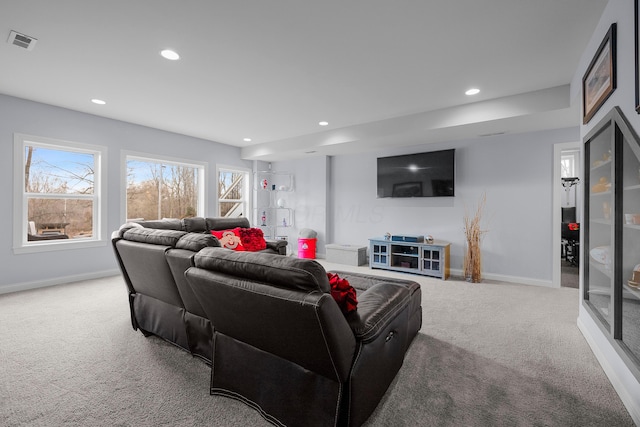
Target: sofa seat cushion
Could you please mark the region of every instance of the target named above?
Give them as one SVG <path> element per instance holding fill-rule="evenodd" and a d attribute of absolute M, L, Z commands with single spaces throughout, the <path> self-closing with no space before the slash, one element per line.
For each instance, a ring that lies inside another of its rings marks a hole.
<path fill-rule="evenodd" d="M 314 260 L 293 258 L 261 252 L 239 252 L 231 251 L 220 248 L 210 247 L 198 252 L 195 257 L 195 266 L 206 269 L 261 282 L 267 280 L 270 284 L 287 289 L 294 289 L 330 293 L 330 287 L 326 272 L 322 266 Z"/>
<path fill-rule="evenodd" d="M 346 317 L 358 341 L 370 341 L 376 339 L 387 323 L 393 320 L 401 310 L 406 309 L 410 301 L 410 292 L 404 287 L 396 286 L 389 284 L 379 284 L 369 289 L 365 292 L 361 293 L 357 310 Z"/>

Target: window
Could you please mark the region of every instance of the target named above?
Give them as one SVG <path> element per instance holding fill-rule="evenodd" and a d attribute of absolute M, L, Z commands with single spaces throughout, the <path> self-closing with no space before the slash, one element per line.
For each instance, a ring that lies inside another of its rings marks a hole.
<path fill-rule="evenodd" d="M 249 171 L 237 168 L 230 167 L 218 166 L 218 217 L 240 217 L 242 216 L 250 218 L 249 211 Z"/>
<path fill-rule="evenodd" d="M 126 219 L 136 219 L 153 220 L 167 218 L 182 218 L 204 215 L 204 187 L 205 163 L 197 164 L 171 159 L 159 159 L 129 154 L 125 156 L 126 168 Z"/>
<path fill-rule="evenodd" d="M 561 177 L 564 178 L 578 177 L 579 155 L 579 151 L 572 151 L 566 150 L 561 153 Z"/>
<path fill-rule="evenodd" d="M 25 135 L 15 134 L 14 139 L 15 180 L 14 219 L 14 251 L 19 253 L 44 250 L 69 249 L 69 245 L 84 245 L 91 243 L 95 244 L 101 240 L 101 218 L 104 207 L 101 203 L 101 163 L 106 151 L 101 147 Z"/>

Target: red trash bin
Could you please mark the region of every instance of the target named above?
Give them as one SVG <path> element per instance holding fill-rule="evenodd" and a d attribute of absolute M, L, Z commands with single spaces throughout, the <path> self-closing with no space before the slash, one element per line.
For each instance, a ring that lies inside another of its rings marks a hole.
<path fill-rule="evenodd" d="M 317 238 L 298 238 L 298 258 L 302 258 L 315 259 L 316 257 L 316 244 Z"/>

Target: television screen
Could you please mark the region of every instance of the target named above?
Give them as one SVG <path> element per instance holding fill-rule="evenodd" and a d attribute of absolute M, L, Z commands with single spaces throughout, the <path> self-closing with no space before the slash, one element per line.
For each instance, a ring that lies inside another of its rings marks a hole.
<path fill-rule="evenodd" d="M 455 171 L 455 149 L 378 158 L 377 163 L 377 198 L 398 197 L 454 197 Z"/>

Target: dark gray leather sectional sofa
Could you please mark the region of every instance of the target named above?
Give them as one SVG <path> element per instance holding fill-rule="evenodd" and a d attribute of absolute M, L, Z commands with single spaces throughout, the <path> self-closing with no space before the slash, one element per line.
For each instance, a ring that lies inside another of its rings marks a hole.
<path fill-rule="evenodd" d="M 211 363 L 212 369 L 210 392 L 240 400 L 258 410 L 263 417 L 275 425 L 302 426 L 358 426 L 364 423 L 374 410 L 402 365 L 406 351 L 421 326 L 422 318 L 420 286 L 416 282 L 347 272 L 333 272 L 348 280 L 358 293 L 357 311 L 344 315 L 332 297 L 326 270 L 315 260 L 293 258 L 272 253 L 238 252 L 218 247 L 213 236 L 199 232 L 169 229 L 151 229 L 129 224 L 113 234 L 113 245 L 128 287 L 133 327 L 166 339 Z"/>
<path fill-rule="evenodd" d="M 193 265 L 193 257 L 201 248 L 220 246 L 216 238 L 210 234 L 210 230 L 223 230 L 238 227 L 249 227 L 249 221 L 245 218 L 209 218 L 195 217 L 191 218 L 151 221 L 135 221 L 124 224 L 112 234 L 112 243 L 118 263 L 128 288 L 132 327 L 146 335 L 156 335 L 186 350 L 210 363 L 212 351 L 212 331 L 210 322 L 186 281 L 183 273 Z M 286 241 L 267 241 L 267 247 L 262 253 L 286 254 Z"/>

